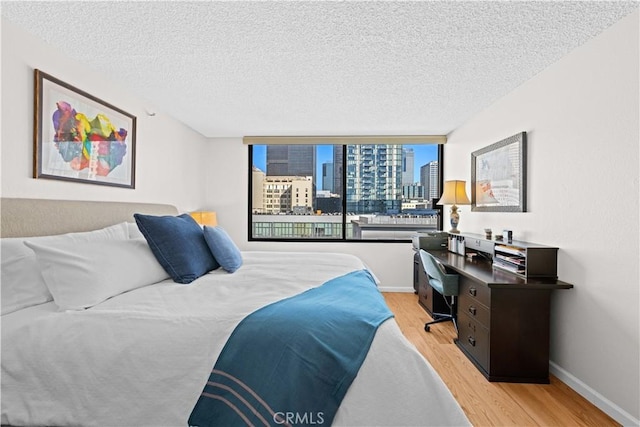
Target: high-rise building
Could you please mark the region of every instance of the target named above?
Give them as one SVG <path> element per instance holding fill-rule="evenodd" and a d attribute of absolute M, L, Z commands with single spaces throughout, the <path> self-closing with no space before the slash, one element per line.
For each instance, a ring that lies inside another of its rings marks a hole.
<path fill-rule="evenodd" d="M 415 183 L 414 168 L 414 152 L 413 148 L 403 148 L 402 159 L 402 186 L 411 185 Z"/>
<path fill-rule="evenodd" d="M 316 147 L 313 145 L 268 145 L 266 151 L 266 173 L 267 177 L 277 176 L 278 177 L 310 177 L 312 187 L 310 201 L 310 206 L 314 206 L 316 186 Z M 301 209 L 292 209 L 293 212 L 298 213 Z"/>
<path fill-rule="evenodd" d="M 334 193 L 334 163 L 322 163 L 322 190 L 325 190 Z"/>
<path fill-rule="evenodd" d="M 424 165 L 420 168 L 420 183 L 424 186 L 425 190 L 425 198 L 430 200 L 434 198 L 439 198 L 441 194 L 441 190 L 439 187 L 439 170 L 438 161 L 436 160 Z"/>
<path fill-rule="evenodd" d="M 426 164 L 420 167 L 420 183 L 423 187 L 428 188 L 429 176 L 429 166 L 430 165 Z M 428 190 L 424 192 L 428 193 Z"/>
<path fill-rule="evenodd" d="M 266 151 L 266 176 L 312 176 L 315 183 L 316 174 L 315 170 L 316 156 L 315 145 L 268 145 Z"/>
<path fill-rule="evenodd" d="M 395 213 L 400 212 L 402 199 L 402 162 L 403 154 L 401 145 L 347 145 L 346 178 L 346 198 L 347 212 L 353 212 L 358 214 L 377 213 Z"/>
<path fill-rule="evenodd" d="M 343 145 L 334 145 L 333 148 L 333 192 L 343 198 L 343 180 L 342 182 L 343 174 Z"/>

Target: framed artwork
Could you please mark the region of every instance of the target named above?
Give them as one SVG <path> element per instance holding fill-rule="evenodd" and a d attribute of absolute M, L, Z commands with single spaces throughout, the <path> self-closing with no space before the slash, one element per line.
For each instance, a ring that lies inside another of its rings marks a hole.
<path fill-rule="evenodd" d="M 34 133 L 34 177 L 129 188 L 135 188 L 135 155 L 136 117 L 85 92 L 36 69 L 34 99 L 35 114 Z"/>
<path fill-rule="evenodd" d="M 471 175 L 472 211 L 503 212 L 526 212 L 526 132 L 521 132 L 484 148 L 473 152 L 471 156 Z"/>

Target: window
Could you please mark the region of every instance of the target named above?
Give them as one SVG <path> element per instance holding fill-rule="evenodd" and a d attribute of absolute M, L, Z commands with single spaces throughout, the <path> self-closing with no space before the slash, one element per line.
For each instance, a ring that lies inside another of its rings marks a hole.
<path fill-rule="evenodd" d="M 414 144 L 385 142 L 348 144 L 295 144 L 295 137 L 290 144 L 250 144 L 249 149 L 249 236 L 250 240 L 375 241 L 406 241 L 417 231 L 441 229 L 441 207 L 434 204 L 441 194 L 442 176 L 441 166 L 443 152 L 441 144 Z M 396 137 L 400 142 L 404 137 Z M 270 191 L 277 187 L 279 191 Z"/>

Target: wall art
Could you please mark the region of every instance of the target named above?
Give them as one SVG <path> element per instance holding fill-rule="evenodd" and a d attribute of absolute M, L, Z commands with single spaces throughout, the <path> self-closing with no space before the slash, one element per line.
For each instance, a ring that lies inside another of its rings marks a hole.
<path fill-rule="evenodd" d="M 34 177 L 130 188 L 135 188 L 135 155 L 136 117 L 90 94 L 39 70 L 35 70 L 35 93 L 34 160 Z"/>
<path fill-rule="evenodd" d="M 527 163 L 526 152 L 526 132 L 522 132 L 471 153 L 471 173 L 472 211 L 505 212 L 526 212 L 526 167 Z"/>

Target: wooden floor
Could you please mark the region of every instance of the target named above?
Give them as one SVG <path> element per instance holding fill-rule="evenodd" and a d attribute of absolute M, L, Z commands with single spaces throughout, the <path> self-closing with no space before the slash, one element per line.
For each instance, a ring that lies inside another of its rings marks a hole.
<path fill-rule="evenodd" d="M 424 332 L 424 323 L 431 319 L 418 303 L 416 295 L 409 293 L 384 293 L 385 298 L 404 334 L 432 365 L 442 378 L 474 426 L 620 426 L 615 421 L 556 378 L 551 375 L 551 384 L 517 384 L 488 382 L 485 378 L 454 344 L 455 330 L 451 321 L 432 326 L 430 332 Z"/>

